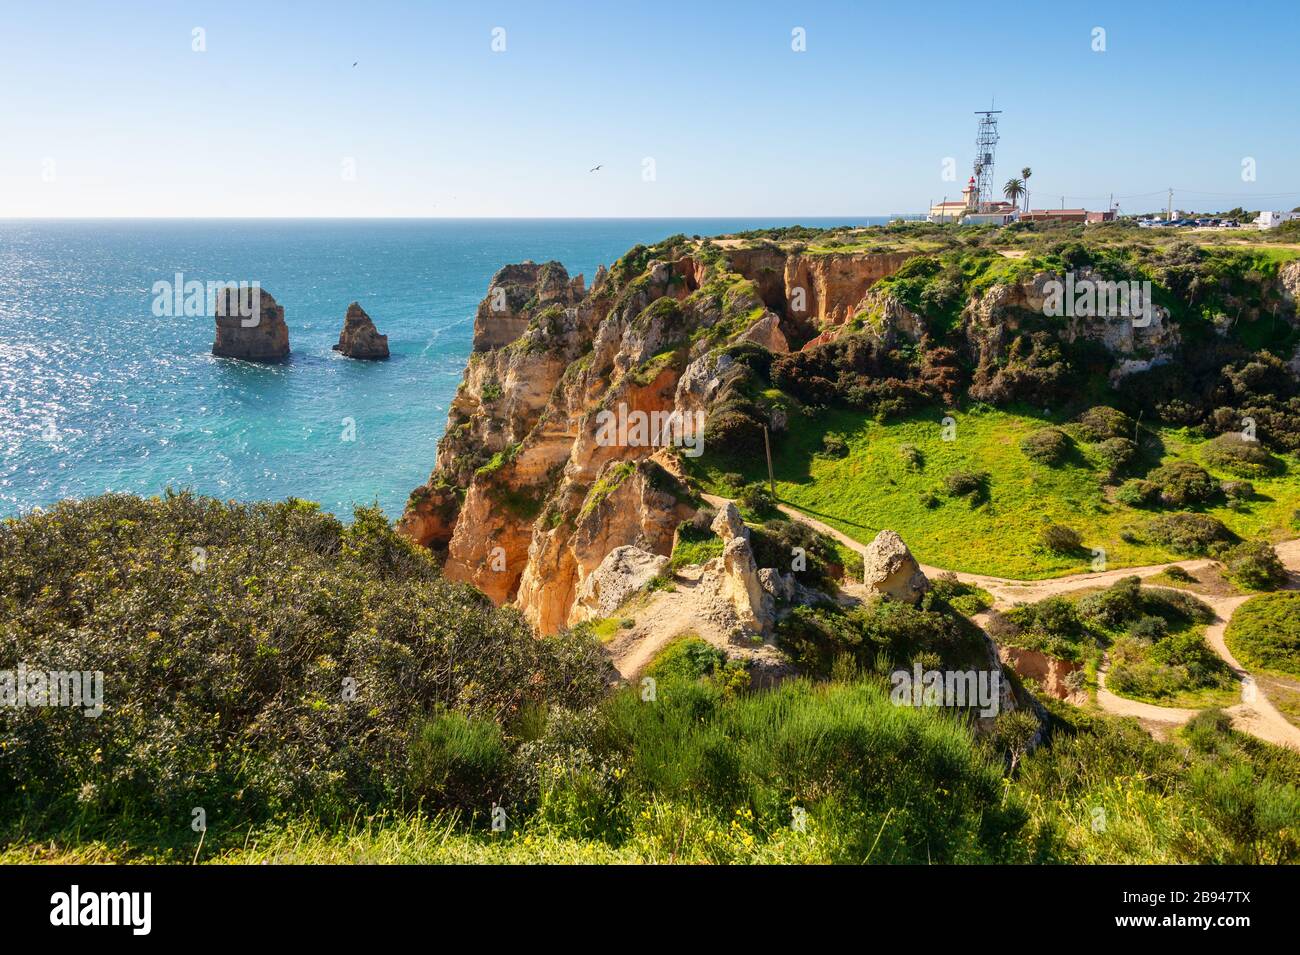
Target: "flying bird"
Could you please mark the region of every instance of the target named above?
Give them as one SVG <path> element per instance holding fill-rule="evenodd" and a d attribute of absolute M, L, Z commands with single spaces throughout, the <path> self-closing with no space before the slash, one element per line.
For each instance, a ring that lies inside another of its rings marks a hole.
<path fill-rule="evenodd" d="M 352 66 L 354 68 L 357 66 L 359 61 L 357 61 L 353 63 Z"/>
<path fill-rule="evenodd" d="M 603 164 L 598 164 L 588 171 L 593 172 L 600 170 L 603 166 Z"/>

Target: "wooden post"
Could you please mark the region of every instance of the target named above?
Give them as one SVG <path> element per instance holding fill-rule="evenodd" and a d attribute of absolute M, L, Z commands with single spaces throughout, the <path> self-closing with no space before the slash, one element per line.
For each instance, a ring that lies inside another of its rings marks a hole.
<path fill-rule="evenodd" d="M 768 426 L 764 423 L 763 427 L 765 448 L 766 460 L 769 477 L 769 484 L 771 493 L 774 500 L 776 499 L 776 494 L 771 455 Z"/>

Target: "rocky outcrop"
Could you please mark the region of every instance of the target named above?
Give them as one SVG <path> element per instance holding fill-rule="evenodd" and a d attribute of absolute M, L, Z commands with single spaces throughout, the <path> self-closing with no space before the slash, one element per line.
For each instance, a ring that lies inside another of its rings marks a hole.
<path fill-rule="evenodd" d="M 482 353 L 515 342 L 526 329 L 533 313 L 549 306 L 572 307 L 583 298 L 583 277 L 579 275 L 571 279 L 562 265 L 553 261 L 538 265 L 530 260 L 519 264 L 505 266 L 492 277 L 487 294 L 476 312 L 473 335 L 473 351 Z"/>
<path fill-rule="evenodd" d="M 865 295 L 874 284 L 896 272 L 914 253 L 909 252 L 790 254 L 773 247 L 732 250 L 728 256 L 729 264 L 737 273 L 754 282 L 766 307 L 782 318 L 782 337 L 803 347 L 812 339 L 828 330 L 844 326 L 860 312 Z"/>
<path fill-rule="evenodd" d="M 558 263 L 511 265 L 496 272 L 475 316 L 473 350 L 450 412 L 431 479 L 413 493 L 398 530 L 416 542 L 445 550 L 446 577 L 475 584 L 497 603 L 512 603 L 544 634 L 586 618 L 593 612 L 588 582 L 613 550 L 630 546 L 655 556 L 670 555 L 675 530 L 699 505 L 685 485 L 680 455 L 692 453 L 682 428 L 702 439 L 707 414 L 751 386 L 753 371 L 727 349 L 747 341 L 774 352 L 789 348 L 805 320 L 785 307 L 808 305 L 806 321 L 839 320 L 850 314 L 866 288 L 904 260 L 853 256 L 786 266 L 787 253 L 777 253 L 775 272 L 769 276 L 762 256 L 746 250 L 703 256 L 700 244 L 684 240 L 633 251 L 598 277 L 589 292 Z M 774 599 L 761 583 L 747 542 L 719 560 L 714 572 L 727 578 L 728 600 L 749 629 L 769 629 Z M 774 431 L 784 426 L 782 410 L 763 407 Z M 640 431 L 606 425 L 637 420 L 659 422 Z M 737 514 L 732 537 L 748 535 Z M 786 287 L 786 275 L 808 287 Z M 779 579 L 770 588 L 785 593 Z"/>
<path fill-rule="evenodd" d="M 1054 657 L 1035 650 L 999 645 L 998 650 L 1000 661 L 1023 678 L 1035 680 L 1041 690 L 1057 699 L 1078 703 L 1086 702 L 1087 691 L 1071 689 L 1068 680 L 1071 674 L 1083 670 L 1083 664 Z"/>
<path fill-rule="evenodd" d="M 775 568 L 761 568 L 758 572 L 759 583 L 763 589 L 776 600 L 788 603 L 794 601 L 797 593 L 796 581 L 792 574 L 783 574 Z"/>
<path fill-rule="evenodd" d="M 774 596 L 762 583 L 750 543 L 750 534 L 734 504 L 729 501 L 718 510 L 710 528 L 724 543 L 723 555 L 718 560 L 722 574 L 720 593 L 729 602 L 741 627 L 759 633 L 770 632 L 775 620 Z"/>
<path fill-rule="evenodd" d="M 888 598 L 916 605 L 929 588 L 929 582 L 910 551 L 897 533 L 890 530 L 882 530 L 867 547 L 864 553 L 864 583 L 868 590 Z"/>
<path fill-rule="evenodd" d="M 356 301 L 348 306 L 338 343 L 333 346 L 333 350 L 341 352 L 345 357 L 372 360 L 385 359 L 389 357 L 388 339 L 386 335 L 379 334 L 371 318 Z"/>
<path fill-rule="evenodd" d="M 741 335 L 741 340 L 755 343 L 775 353 L 784 353 L 790 351 L 788 342 L 780 327 L 780 320 L 774 313 L 768 312 Z"/>
<path fill-rule="evenodd" d="M 623 545 L 609 552 L 594 571 L 587 576 L 582 585 L 573 616 L 578 619 L 591 619 L 609 617 L 629 598 L 665 570 L 670 559 L 666 556 L 653 554 L 632 545 Z"/>
<path fill-rule="evenodd" d="M 258 362 L 277 362 L 286 358 L 290 351 L 289 337 L 283 309 L 268 291 L 258 288 L 238 288 L 231 286 L 218 291 L 215 302 L 215 335 L 212 351 L 214 356 Z"/>
<path fill-rule="evenodd" d="M 735 537 L 726 543 L 721 559 L 724 576 L 721 591 L 724 597 L 729 600 L 742 627 L 761 633 L 770 630 L 774 621 L 774 612 L 771 595 L 766 592 L 759 581 L 758 570 L 749 541 L 742 537 Z"/>
<path fill-rule="evenodd" d="M 1179 329 L 1164 307 L 1152 303 L 1148 313 L 1140 316 L 1120 315 L 1114 307 L 1102 310 L 1102 314 L 1078 314 L 1095 309 L 1078 309 L 1065 301 L 1069 297 L 1053 289 L 1053 283 L 1065 284 L 1065 276 L 1041 271 L 1025 281 L 995 285 L 969 302 L 963 313 L 965 336 L 972 359 L 981 367 L 1003 365 L 1010 345 L 1017 335 L 1041 325 L 1046 317 L 1060 326 L 1056 333 L 1066 344 L 1084 340 L 1099 344 L 1116 359 L 1109 375 L 1113 384 L 1128 375 L 1167 363 L 1175 359 L 1182 341 Z M 1070 288 L 1084 289 L 1083 283 L 1106 281 L 1101 274 L 1086 268 L 1075 272 Z M 1059 307 L 1052 303 L 1052 295 L 1061 295 Z"/>
<path fill-rule="evenodd" d="M 734 538 L 741 538 L 748 541 L 749 537 L 749 529 L 744 523 L 735 504 L 729 501 L 717 510 L 710 528 L 725 544 Z"/>

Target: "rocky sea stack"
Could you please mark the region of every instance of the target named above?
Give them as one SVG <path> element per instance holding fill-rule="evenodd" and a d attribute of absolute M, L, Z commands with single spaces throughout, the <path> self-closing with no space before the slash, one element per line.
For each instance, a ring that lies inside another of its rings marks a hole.
<path fill-rule="evenodd" d="M 372 360 L 389 358 L 388 340 L 386 335 L 379 334 L 372 320 L 357 301 L 349 304 L 338 342 L 332 349 L 350 358 Z"/>
<path fill-rule="evenodd" d="M 290 351 L 289 337 L 283 307 L 279 306 L 271 294 L 261 288 L 241 289 L 232 286 L 222 289 L 217 296 L 215 306 L 215 337 L 211 353 L 215 356 L 261 362 L 276 362 L 286 358 Z"/>

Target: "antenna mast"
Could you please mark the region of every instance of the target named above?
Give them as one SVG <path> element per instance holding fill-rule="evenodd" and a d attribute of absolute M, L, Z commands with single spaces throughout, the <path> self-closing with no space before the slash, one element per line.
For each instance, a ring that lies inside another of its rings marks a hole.
<path fill-rule="evenodd" d="M 995 187 L 993 181 L 996 146 L 999 138 L 997 116 L 1002 110 L 975 111 L 983 118 L 979 122 L 976 146 L 976 155 L 974 165 L 974 175 L 976 188 L 975 201 L 977 211 L 989 211 L 989 207 L 995 200 Z"/>

